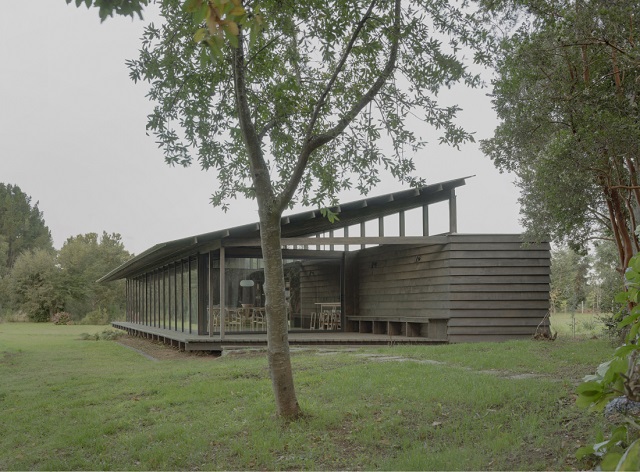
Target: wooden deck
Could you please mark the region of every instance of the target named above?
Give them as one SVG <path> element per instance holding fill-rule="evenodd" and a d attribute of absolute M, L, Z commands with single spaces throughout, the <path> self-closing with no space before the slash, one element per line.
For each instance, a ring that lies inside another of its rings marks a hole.
<path fill-rule="evenodd" d="M 114 328 L 121 329 L 134 336 L 138 336 L 170 345 L 186 351 L 220 351 L 242 347 L 258 347 L 267 345 L 266 333 L 240 333 L 226 334 L 222 341 L 216 334 L 212 337 L 179 332 L 160 328 L 151 327 L 134 323 L 122 322 L 111 322 Z M 364 345 L 418 344 L 443 344 L 447 341 L 422 337 L 395 336 L 366 333 L 352 333 L 317 330 L 313 331 L 294 331 L 289 333 L 289 345 L 349 345 L 353 346 Z"/>

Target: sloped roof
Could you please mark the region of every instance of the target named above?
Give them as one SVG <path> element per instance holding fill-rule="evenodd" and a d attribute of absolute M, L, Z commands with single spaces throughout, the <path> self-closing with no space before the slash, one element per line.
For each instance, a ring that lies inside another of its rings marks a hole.
<path fill-rule="evenodd" d="M 451 190 L 464 185 L 467 177 L 461 178 L 379 196 L 370 197 L 332 207 L 331 211 L 339 215 L 339 221 L 331 223 L 322 215 L 320 210 L 311 210 L 281 217 L 282 238 L 309 236 L 358 224 L 367 221 L 450 199 Z M 126 262 L 101 278 L 99 282 L 113 281 L 138 273 L 167 261 L 195 254 L 217 242 L 228 238 L 239 239 L 259 239 L 259 222 L 220 230 L 157 244 Z"/>

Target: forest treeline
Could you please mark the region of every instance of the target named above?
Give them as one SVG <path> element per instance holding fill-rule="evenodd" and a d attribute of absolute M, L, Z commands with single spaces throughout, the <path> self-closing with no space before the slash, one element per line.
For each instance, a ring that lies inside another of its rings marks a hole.
<path fill-rule="evenodd" d="M 50 231 L 46 224 L 37 202 L 32 205 L 31 198 L 15 185 L 0 183 L 0 318 L 11 320 L 49 321 L 57 313 L 68 313 L 71 320 L 77 323 L 102 324 L 124 316 L 125 302 L 125 290 L 123 281 L 104 284 L 97 283 L 98 279 L 130 258 L 131 254 L 125 249 L 119 234 L 104 232 L 100 235 L 91 233 L 69 237 L 59 251 L 54 248 Z"/>

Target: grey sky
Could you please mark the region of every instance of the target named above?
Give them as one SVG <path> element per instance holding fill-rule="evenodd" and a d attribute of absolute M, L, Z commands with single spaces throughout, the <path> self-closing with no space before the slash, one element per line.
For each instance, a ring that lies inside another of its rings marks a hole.
<path fill-rule="evenodd" d="M 15 184 L 39 203 L 58 249 L 70 235 L 104 231 L 121 233 L 127 250 L 139 253 L 156 243 L 255 221 L 257 217 L 255 201 L 233 201 L 228 214 L 212 207 L 208 199 L 216 185 L 215 174 L 194 167 L 188 169 L 167 167 L 153 137 L 145 134 L 146 117 L 152 106 L 145 97 L 146 87 L 129 80 L 125 60 L 136 56 L 144 22 L 116 17 L 100 24 L 96 9 L 76 8 L 62 0 L 5 1 L 0 9 L 0 182 Z M 458 232 L 520 232 L 516 189 L 511 176 L 499 174 L 474 143 L 457 150 L 433 145 L 415 158 L 420 175 L 430 183 L 476 174 L 458 192 Z M 457 90 L 448 97 L 464 108 L 460 122 L 479 138 L 488 137 L 497 123 L 485 91 Z M 447 230 L 446 208 L 434 208 L 431 222 L 434 233 Z M 402 186 L 389 177 L 370 194 L 375 195 L 400 190 Z M 341 196 L 344 201 L 361 198 L 356 191 Z"/>

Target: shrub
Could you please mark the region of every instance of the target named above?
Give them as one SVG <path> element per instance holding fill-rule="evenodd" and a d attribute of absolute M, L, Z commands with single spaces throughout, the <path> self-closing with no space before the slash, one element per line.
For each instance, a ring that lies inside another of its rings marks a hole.
<path fill-rule="evenodd" d="M 29 321 L 29 317 L 25 312 L 21 311 L 17 311 L 13 312 L 9 312 L 3 316 L 3 320 L 7 322 L 27 322 Z"/>
<path fill-rule="evenodd" d="M 115 330 L 107 330 L 109 329 L 101 331 L 103 332 L 96 333 L 92 335 L 87 333 L 80 333 L 80 340 L 93 340 L 91 341 L 107 340 L 105 341 L 115 340 L 124 334 L 123 332 Z"/>
<path fill-rule="evenodd" d="M 109 323 L 109 318 L 108 314 L 106 310 L 102 308 L 97 308 L 99 309 L 89 312 L 78 324 L 89 325 L 105 325 Z"/>
<path fill-rule="evenodd" d="M 69 325 L 73 324 L 72 318 L 70 313 L 65 312 L 59 312 L 55 314 L 51 317 L 51 321 L 56 325 Z"/>

